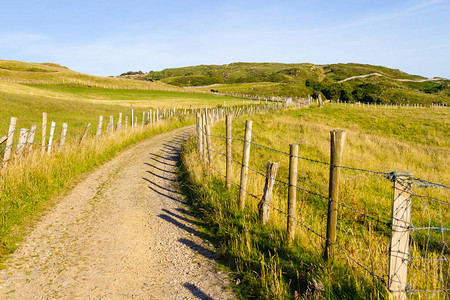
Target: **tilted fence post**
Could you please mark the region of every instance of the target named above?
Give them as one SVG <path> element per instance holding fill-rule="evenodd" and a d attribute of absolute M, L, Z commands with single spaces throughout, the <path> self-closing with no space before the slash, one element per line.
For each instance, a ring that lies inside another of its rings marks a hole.
<path fill-rule="evenodd" d="M 273 188 L 275 181 L 276 176 L 279 163 L 275 163 L 268 161 L 266 168 L 266 175 L 264 189 L 262 198 L 258 205 L 260 220 L 262 224 L 266 224 L 270 219 L 270 203 L 272 199 L 273 195 Z"/>
<path fill-rule="evenodd" d="M 407 171 L 400 172 L 396 171 L 394 174 L 394 184 L 391 225 L 391 233 L 389 253 L 388 288 L 391 294 L 391 298 L 396 299 L 407 299 L 406 286 L 407 288 L 407 275 L 409 259 L 409 241 L 411 221 L 411 209 L 412 205 L 411 198 L 412 191 L 411 182 L 412 173 Z"/>
<path fill-rule="evenodd" d="M 7 139 L 5 147 L 6 147 L 4 153 L 4 161 L 7 162 L 11 157 L 12 148 L 14 136 L 14 134 L 17 122 L 17 118 L 15 117 L 11 117 L 10 122 Z"/>
<path fill-rule="evenodd" d="M 326 240 L 324 252 L 324 259 L 326 260 L 334 254 L 334 245 L 336 242 L 337 218 L 339 188 L 340 167 L 338 167 L 341 163 L 341 159 L 345 142 L 346 132 L 345 130 L 333 130 L 329 133 L 331 134 L 330 169 L 329 192 L 327 222 L 327 227 Z"/>
<path fill-rule="evenodd" d="M 293 243 L 295 235 L 295 222 L 294 217 L 296 220 L 296 196 L 297 188 L 298 166 L 298 144 L 291 144 L 290 147 L 289 175 L 288 201 L 287 231 L 286 241 L 288 246 L 291 246 Z"/>
<path fill-rule="evenodd" d="M 202 115 L 202 128 L 201 126 L 202 132 L 202 154 L 203 162 L 206 162 L 206 123 L 207 125 L 206 116 L 204 112 Z"/>
<path fill-rule="evenodd" d="M 80 143 L 79 141 L 80 145 L 86 137 L 90 129 L 91 123 L 88 123 L 85 129 L 85 130 L 82 135 L 80 139 Z"/>
<path fill-rule="evenodd" d="M 17 155 L 21 155 L 23 152 L 25 148 L 28 134 L 28 129 L 24 128 L 21 128 L 17 145 L 16 152 Z"/>
<path fill-rule="evenodd" d="M 250 152 L 250 148 L 252 125 L 252 120 L 246 120 L 245 132 L 242 162 L 241 170 L 240 185 L 240 189 L 238 205 L 240 210 L 244 210 L 245 206 L 245 198 L 247 186 L 248 175 L 248 171 Z"/>
<path fill-rule="evenodd" d="M 226 187 L 229 191 L 231 188 L 231 176 L 232 169 L 231 171 L 232 153 L 232 115 L 226 115 L 226 180 Z"/>
<path fill-rule="evenodd" d="M 33 125 L 30 130 L 27 141 L 26 152 L 30 152 L 32 150 L 35 136 L 37 126 L 35 125 Z"/>

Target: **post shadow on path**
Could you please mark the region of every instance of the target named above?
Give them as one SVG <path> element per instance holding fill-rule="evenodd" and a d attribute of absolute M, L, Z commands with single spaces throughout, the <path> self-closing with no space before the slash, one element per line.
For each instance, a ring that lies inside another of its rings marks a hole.
<path fill-rule="evenodd" d="M 187 282 L 183 284 L 184 287 L 190 291 L 193 295 L 199 299 L 204 300 L 211 300 L 215 299 L 211 297 L 198 288 L 195 284 L 189 283 Z"/>

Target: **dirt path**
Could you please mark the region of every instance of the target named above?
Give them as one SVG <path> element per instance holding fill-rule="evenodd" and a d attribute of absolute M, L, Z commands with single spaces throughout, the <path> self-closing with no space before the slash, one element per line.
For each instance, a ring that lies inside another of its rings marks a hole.
<path fill-rule="evenodd" d="M 224 273 L 215 271 L 216 264 L 211 245 L 202 238 L 186 208 L 183 197 L 178 191 L 174 172 L 181 142 L 193 131 L 193 127 L 187 127 L 151 138 L 127 150 L 96 170 L 66 195 L 43 219 L 6 264 L 6 269 L 0 271 L 0 298 L 6 299 L 231 299 L 234 295 L 227 288 L 229 281 Z"/>

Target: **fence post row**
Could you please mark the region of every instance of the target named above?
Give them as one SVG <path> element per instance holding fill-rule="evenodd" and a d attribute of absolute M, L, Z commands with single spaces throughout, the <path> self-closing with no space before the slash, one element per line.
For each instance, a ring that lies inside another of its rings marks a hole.
<path fill-rule="evenodd" d="M 273 188 L 275 181 L 276 176 L 279 163 L 276 163 L 268 161 L 266 168 L 266 175 L 264 189 L 262 198 L 258 205 L 260 220 L 262 224 L 266 224 L 270 219 L 270 203 L 272 199 L 273 195 Z"/>
<path fill-rule="evenodd" d="M 242 162 L 241 170 L 240 185 L 240 189 L 238 205 L 240 210 L 244 210 L 245 206 L 245 198 L 247 186 L 248 174 L 248 170 L 250 151 L 251 134 L 252 128 L 252 123 L 251 119 L 246 121 L 245 132 Z"/>
<path fill-rule="evenodd" d="M 232 115 L 226 115 L 226 178 L 229 180 L 226 180 L 226 187 L 229 191 L 231 188 L 231 184 L 230 180 L 232 175 L 231 176 L 232 169 L 231 171 L 232 153 Z"/>
<path fill-rule="evenodd" d="M 327 222 L 327 227 L 326 240 L 324 252 L 324 259 L 326 260 L 334 254 L 334 245 L 336 242 L 337 214 L 338 206 L 339 182 L 340 170 L 341 159 L 345 142 L 346 132 L 345 130 L 333 130 L 330 132 L 331 136 L 330 167 L 329 192 Z"/>
<path fill-rule="evenodd" d="M 407 171 L 396 171 L 394 174 L 393 198 L 391 220 L 391 233 L 389 253 L 388 288 L 393 299 L 407 299 L 406 289 L 407 283 L 407 277 L 409 249 L 409 242 L 411 219 L 411 205 L 412 207 L 411 196 L 412 192 L 411 181 L 412 173 Z"/>
<path fill-rule="evenodd" d="M 296 220 L 296 196 L 297 188 L 298 166 L 298 148 L 299 148 L 297 144 L 291 144 L 290 147 L 289 173 L 288 203 L 287 229 L 287 245 L 291 246 L 293 243 L 295 235 L 295 222 L 294 217 Z"/>

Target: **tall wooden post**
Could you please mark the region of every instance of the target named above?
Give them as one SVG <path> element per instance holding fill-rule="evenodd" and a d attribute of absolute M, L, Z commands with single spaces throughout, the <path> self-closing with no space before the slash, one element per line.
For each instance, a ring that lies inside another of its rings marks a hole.
<path fill-rule="evenodd" d="M 227 178 L 226 182 L 226 186 L 229 191 L 231 188 L 231 183 L 232 169 L 231 171 L 232 161 L 232 115 L 226 115 L 226 178 Z"/>
<path fill-rule="evenodd" d="M 199 113 L 197 113 L 197 130 L 198 144 L 198 148 L 199 156 L 202 157 L 202 145 L 203 141 L 202 141 L 201 124 L 202 124 L 201 117 Z"/>
<path fill-rule="evenodd" d="M 47 119 L 47 113 L 45 112 L 43 112 L 42 121 L 42 141 L 41 139 L 42 147 L 42 152 L 45 152 L 46 142 L 46 137 Z"/>
<path fill-rule="evenodd" d="M 202 151 L 202 157 L 204 162 L 206 162 L 206 126 L 207 124 L 206 115 L 204 112 L 202 115 Z"/>
<path fill-rule="evenodd" d="M 133 125 L 134 119 L 134 111 L 135 110 L 131 109 L 131 116 L 130 125 L 133 129 L 134 125 L 133 127 L 134 123 Z"/>
<path fill-rule="evenodd" d="M 324 252 L 324 259 L 326 260 L 334 254 L 334 245 L 336 241 L 337 217 L 338 203 L 340 167 L 336 167 L 341 164 L 341 159 L 345 142 L 346 132 L 345 130 L 334 130 L 330 132 L 331 136 L 330 170 L 329 189 L 328 214 L 327 217 L 327 227 L 326 242 Z"/>
<path fill-rule="evenodd" d="M 411 209 L 412 205 L 411 198 L 412 191 L 411 182 L 412 173 L 407 171 L 396 171 L 394 178 L 393 203 L 392 204 L 391 233 L 389 253 L 388 288 L 391 294 L 391 299 L 407 299 L 406 289 L 407 283 L 407 278 L 409 250 L 409 241 L 411 222 Z"/>
<path fill-rule="evenodd" d="M 241 170 L 240 187 L 239 199 L 238 204 L 240 210 L 244 210 L 245 206 L 245 200 L 247 185 L 248 175 L 248 171 L 250 152 L 251 133 L 252 129 L 252 123 L 251 119 L 246 121 L 245 132 L 243 151 L 243 154 Z"/>
<path fill-rule="evenodd" d="M 119 113 L 118 122 L 117 121 L 116 131 L 121 131 L 122 125 L 122 113 Z"/>
<path fill-rule="evenodd" d="M 14 136 L 14 134 L 17 122 L 17 118 L 15 117 L 11 117 L 10 122 L 9 131 L 8 129 L 8 134 L 5 147 L 6 147 L 4 153 L 4 161 L 7 162 L 11 157 L 12 148 Z"/>
<path fill-rule="evenodd" d="M 270 219 L 270 203 L 272 199 L 273 193 L 273 187 L 275 180 L 279 163 L 273 163 L 268 160 L 266 168 L 266 176 L 263 194 L 263 197 L 258 205 L 260 220 L 262 224 L 266 224 Z"/>
<path fill-rule="evenodd" d="M 295 234 L 295 224 L 294 217 L 296 220 L 296 203 L 297 181 L 298 159 L 298 144 L 291 144 L 290 147 L 289 175 L 288 201 L 287 231 L 286 241 L 288 246 L 291 246 L 294 240 Z"/>

